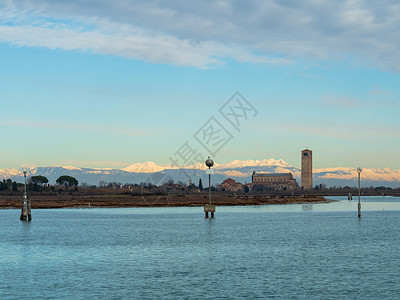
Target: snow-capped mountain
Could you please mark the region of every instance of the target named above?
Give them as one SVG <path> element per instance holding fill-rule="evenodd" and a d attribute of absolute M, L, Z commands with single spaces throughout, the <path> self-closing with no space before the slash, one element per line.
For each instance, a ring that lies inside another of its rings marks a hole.
<path fill-rule="evenodd" d="M 150 173 L 159 172 L 164 170 L 167 168 L 158 165 L 153 162 L 149 161 L 148 161 L 144 163 L 136 163 L 132 164 L 127 167 L 122 169 L 124 171 L 132 173 Z"/>
<path fill-rule="evenodd" d="M 176 182 L 180 181 L 188 183 L 191 180 L 196 185 L 201 177 L 203 182 L 203 186 L 207 186 L 208 181 L 208 177 L 205 173 L 206 166 L 202 163 L 185 167 L 184 169 L 172 166 L 161 166 L 149 161 L 144 163 L 137 163 L 130 165 L 123 169 L 100 169 L 82 168 L 70 166 L 54 167 L 36 167 L 26 168 L 28 177 L 38 175 L 46 176 L 52 184 L 59 176 L 68 175 L 75 177 L 80 183 L 84 182 L 93 185 L 98 185 L 100 181 L 106 182 L 133 183 L 149 182 L 158 185 L 171 179 Z M 231 178 L 242 183 L 251 182 L 251 176 L 253 171 L 261 173 L 282 173 L 291 172 L 300 185 L 301 170 L 290 165 L 281 159 L 264 159 L 262 160 L 247 160 L 243 161 L 237 160 L 222 164 L 214 164 L 215 174 L 212 179 L 214 185 L 220 183 L 227 178 Z M 338 167 L 336 168 L 313 169 L 313 184 L 316 185 L 322 183 L 328 186 L 357 186 L 357 172 L 355 168 Z M 400 170 L 393 170 L 389 168 L 383 169 L 364 169 L 362 172 L 362 186 L 381 186 L 400 187 Z M 18 169 L 0 169 L 0 180 L 10 178 L 18 182 L 23 182 L 23 177 L 22 168 Z"/>
<path fill-rule="evenodd" d="M 15 169 L 0 169 L 0 179 L 5 179 L 14 177 L 19 175 L 23 172 L 21 170 Z"/>
<path fill-rule="evenodd" d="M 246 167 L 253 167 L 251 166 L 258 167 L 265 167 L 269 166 L 284 167 L 290 167 L 290 165 L 281 159 L 277 160 L 273 159 L 266 159 L 262 160 L 244 160 L 246 161 L 235 160 L 228 163 L 218 165 L 215 169 L 234 169 Z"/>

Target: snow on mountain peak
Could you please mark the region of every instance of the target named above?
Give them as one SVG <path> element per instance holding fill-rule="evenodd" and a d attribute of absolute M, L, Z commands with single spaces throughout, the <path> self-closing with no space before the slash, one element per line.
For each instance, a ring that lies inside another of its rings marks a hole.
<path fill-rule="evenodd" d="M 286 167 L 290 167 L 290 165 L 281 159 L 276 160 L 272 158 L 271 159 L 255 160 L 247 160 L 243 161 L 239 160 L 235 160 L 227 163 L 218 165 L 216 168 L 219 169 L 229 169 L 246 167 L 259 166 L 271 166 Z"/>
<path fill-rule="evenodd" d="M 122 170 L 127 172 L 142 173 L 148 173 L 159 172 L 165 170 L 165 167 L 160 166 L 150 161 L 148 161 L 144 163 L 135 163 L 130 165 Z"/>
<path fill-rule="evenodd" d="M 63 169 L 70 170 L 77 170 L 81 171 L 82 169 L 77 167 L 71 166 L 62 166 Z"/>
<path fill-rule="evenodd" d="M 253 160 L 234 160 L 230 162 L 226 163 L 219 164 L 215 162 L 213 167 L 217 170 L 228 169 L 232 169 L 248 167 L 259 166 L 268 166 L 287 167 L 291 167 L 290 165 L 281 159 L 276 160 L 272 158 L 273 159 Z M 168 165 L 165 169 L 182 169 L 180 168 L 188 169 L 192 169 L 203 170 L 207 169 L 205 163 L 197 163 L 195 164 L 181 167 L 181 166 Z"/>
<path fill-rule="evenodd" d="M 13 176 L 23 176 L 23 175 L 22 171 L 14 168 L 10 169 L 0 169 L 0 179 L 7 179 Z"/>
<path fill-rule="evenodd" d="M 94 185 L 98 180 L 117 181 L 130 181 L 139 182 L 144 179 L 145 174 L 139 173 L 152 173 L 163 172 L 167 173 L 171 169 L 179 169 L 182 167 L 176 165 L 162 166 L 156 164 L 150 161 L 143 163 L 135 163 L 121 170 L 115 170 L 80 168 L 69 166 L 59 167 L 36 167 L 27 171 L 29 176 L 38 175 L 46 176 L 50 181 L 54 182 L 58 176 L 71 173 L 78 178 L 79 182 L 89 182 Z M 250 180 L 253 171 L 264 172 L 286 173 L 291 172 L 296 179 L 299 179 L 301 175 L 301 169 L 291 166 L 281 159 L 265 159 L 261 160 L 236 160 L 226 163 L 221 164 L 215 163 L 214 167 L 217 175 L 229 177 L 243 181 Z M 334 167 L 330 168 L 313 169 L 313 176 L 315 184 L 323 183 L 329 186 L 336 185 L 345 185 L 354 186 L 357 182 L 357 172 L 355 167 Z M 364 168 L 361 174 L 361 184 L 375 185 L 375 183 L 381 185 L 388 185 L 394 187 L 398 187 L 400 183 L 400 169 L 394 170 L 388 167 L 380 169 L 376 168 L 372 169 Z M 19 169 L 0 169 L 0 180 L 8 178 L 19 181 L 23 180 L 23 168 Z M 184 166 L 185 169 L 202 170 L 206 169 L 204 161 L 190 166 Z M 181 180 L 177 174 L 173 171 L 169 174 L 175 179 L 174 175 Z M 196 176 L 200 176 L 204 172 L 199 172 Z M 133 173 L 127 175 L 125 172 Z"/>
<path fill-rule="evenodd" d="M 34 169 L 36 166 L 32 164 L 23 164 L 25 165 L 20 165 L 22 166 L 18 169 L 21 171 L 26 170 L 26 171 Z"/>

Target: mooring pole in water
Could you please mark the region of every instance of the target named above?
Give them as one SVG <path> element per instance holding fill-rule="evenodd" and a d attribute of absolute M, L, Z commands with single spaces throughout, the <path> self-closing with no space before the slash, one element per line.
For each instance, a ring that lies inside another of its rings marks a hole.
<path fill-rule="evenodd" d="M 358 176 L 358 218 L 362 217 L 361 216 L 361 210 L 360 193 L 360 175 L 362 171 L 361 167 L 357 168 Z"/>
<path fill-rule="evenodd" d="M 209 205 L 211 205 L 211 174 L 209 174 Z"/>
<path fill-rule="evenodd" d="M 27 211 L 27 198 L 24 194 L 22 202 L 22 206 L 20 218 L 21 221 L 26 221 L 28 220 Z"/>
<path fill-rule="evenodd" d="M 32 220 L 31 213 L 31 199 L 29 196 L 27 199 L 27 221 L 31 221 Z"/>
<path fill-rule="evenodd" d="M 208 214 L 210 211 L 211 215 L 211 218 L 214 218 L 215 209 L 215 205 L 212 205 L 211 202 L 211 174 L 213 174 L 214 169 L 211 169 L 214 163 L 213 161 L 209 156 L 205 163 L 209 169 L 205 171 L 207 172 L 205 173 L 209 175 L 209 204 L 204 206 L 205 218 L 208 218 Z"/>
<path fill-rule="evenodd" d="M 30 203 L 30 198 L 29 201 L 27 196 L 26 181 L 26 173 L 28 173 L 24 170 L 23 172 L 24 176 L 24 195 L 22 200 L 22 204 L 20 220 L 23 221 L 29 221 L 31 220 Z M 29 207 L 29 211 L 28 209 Z"/>

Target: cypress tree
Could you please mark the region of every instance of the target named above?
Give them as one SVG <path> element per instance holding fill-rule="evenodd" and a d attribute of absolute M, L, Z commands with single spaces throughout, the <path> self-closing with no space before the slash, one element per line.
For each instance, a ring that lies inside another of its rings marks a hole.
<path fill-rule="evenodd" d="M 17 191 L 18 191 L 17 183 L 14 181 L 12 184 L 12 191 L 16 192 Z"/>

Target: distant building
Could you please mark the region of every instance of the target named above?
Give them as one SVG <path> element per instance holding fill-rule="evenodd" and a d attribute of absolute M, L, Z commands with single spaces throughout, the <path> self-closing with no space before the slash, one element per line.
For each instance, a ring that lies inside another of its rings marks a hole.
<path fill-rule="evenodd" d="M 224 191 L 222 190 L 228 191 L 232 191 L 234 192 L 239 191 L 243 189 L 243 185 L 240 183 L 230 178 L 229 178 L 225 180 L 216 188 L 219 190 Z"/>
<path fill-rule="evenodd" d="M 293 191 L 297 189 L 298 185 L 296 181 L 293 177 L 292 173 L 257 173 L 253 172 L 252 179 L 252 183 L 247 185 L 251 189 L 256 185 L 263 185 L 266 189 L 270 190 L 285 191 Z"/>
<path fill-rule="evenodd" d="M 188 189 L 192 192 L 200 192 L 199 186 L 198 188 L 195 184 L 193 184 L 190 178 L 190 181 L 188 185 Z"/>
<path fill-rule="evenodd" d="M 308 190 L 312 189 L 313 184 L 312 181 L 312 151 L 308 149 L 306 149 L 301 152 L 301 186 L 304 190 Z"/>

